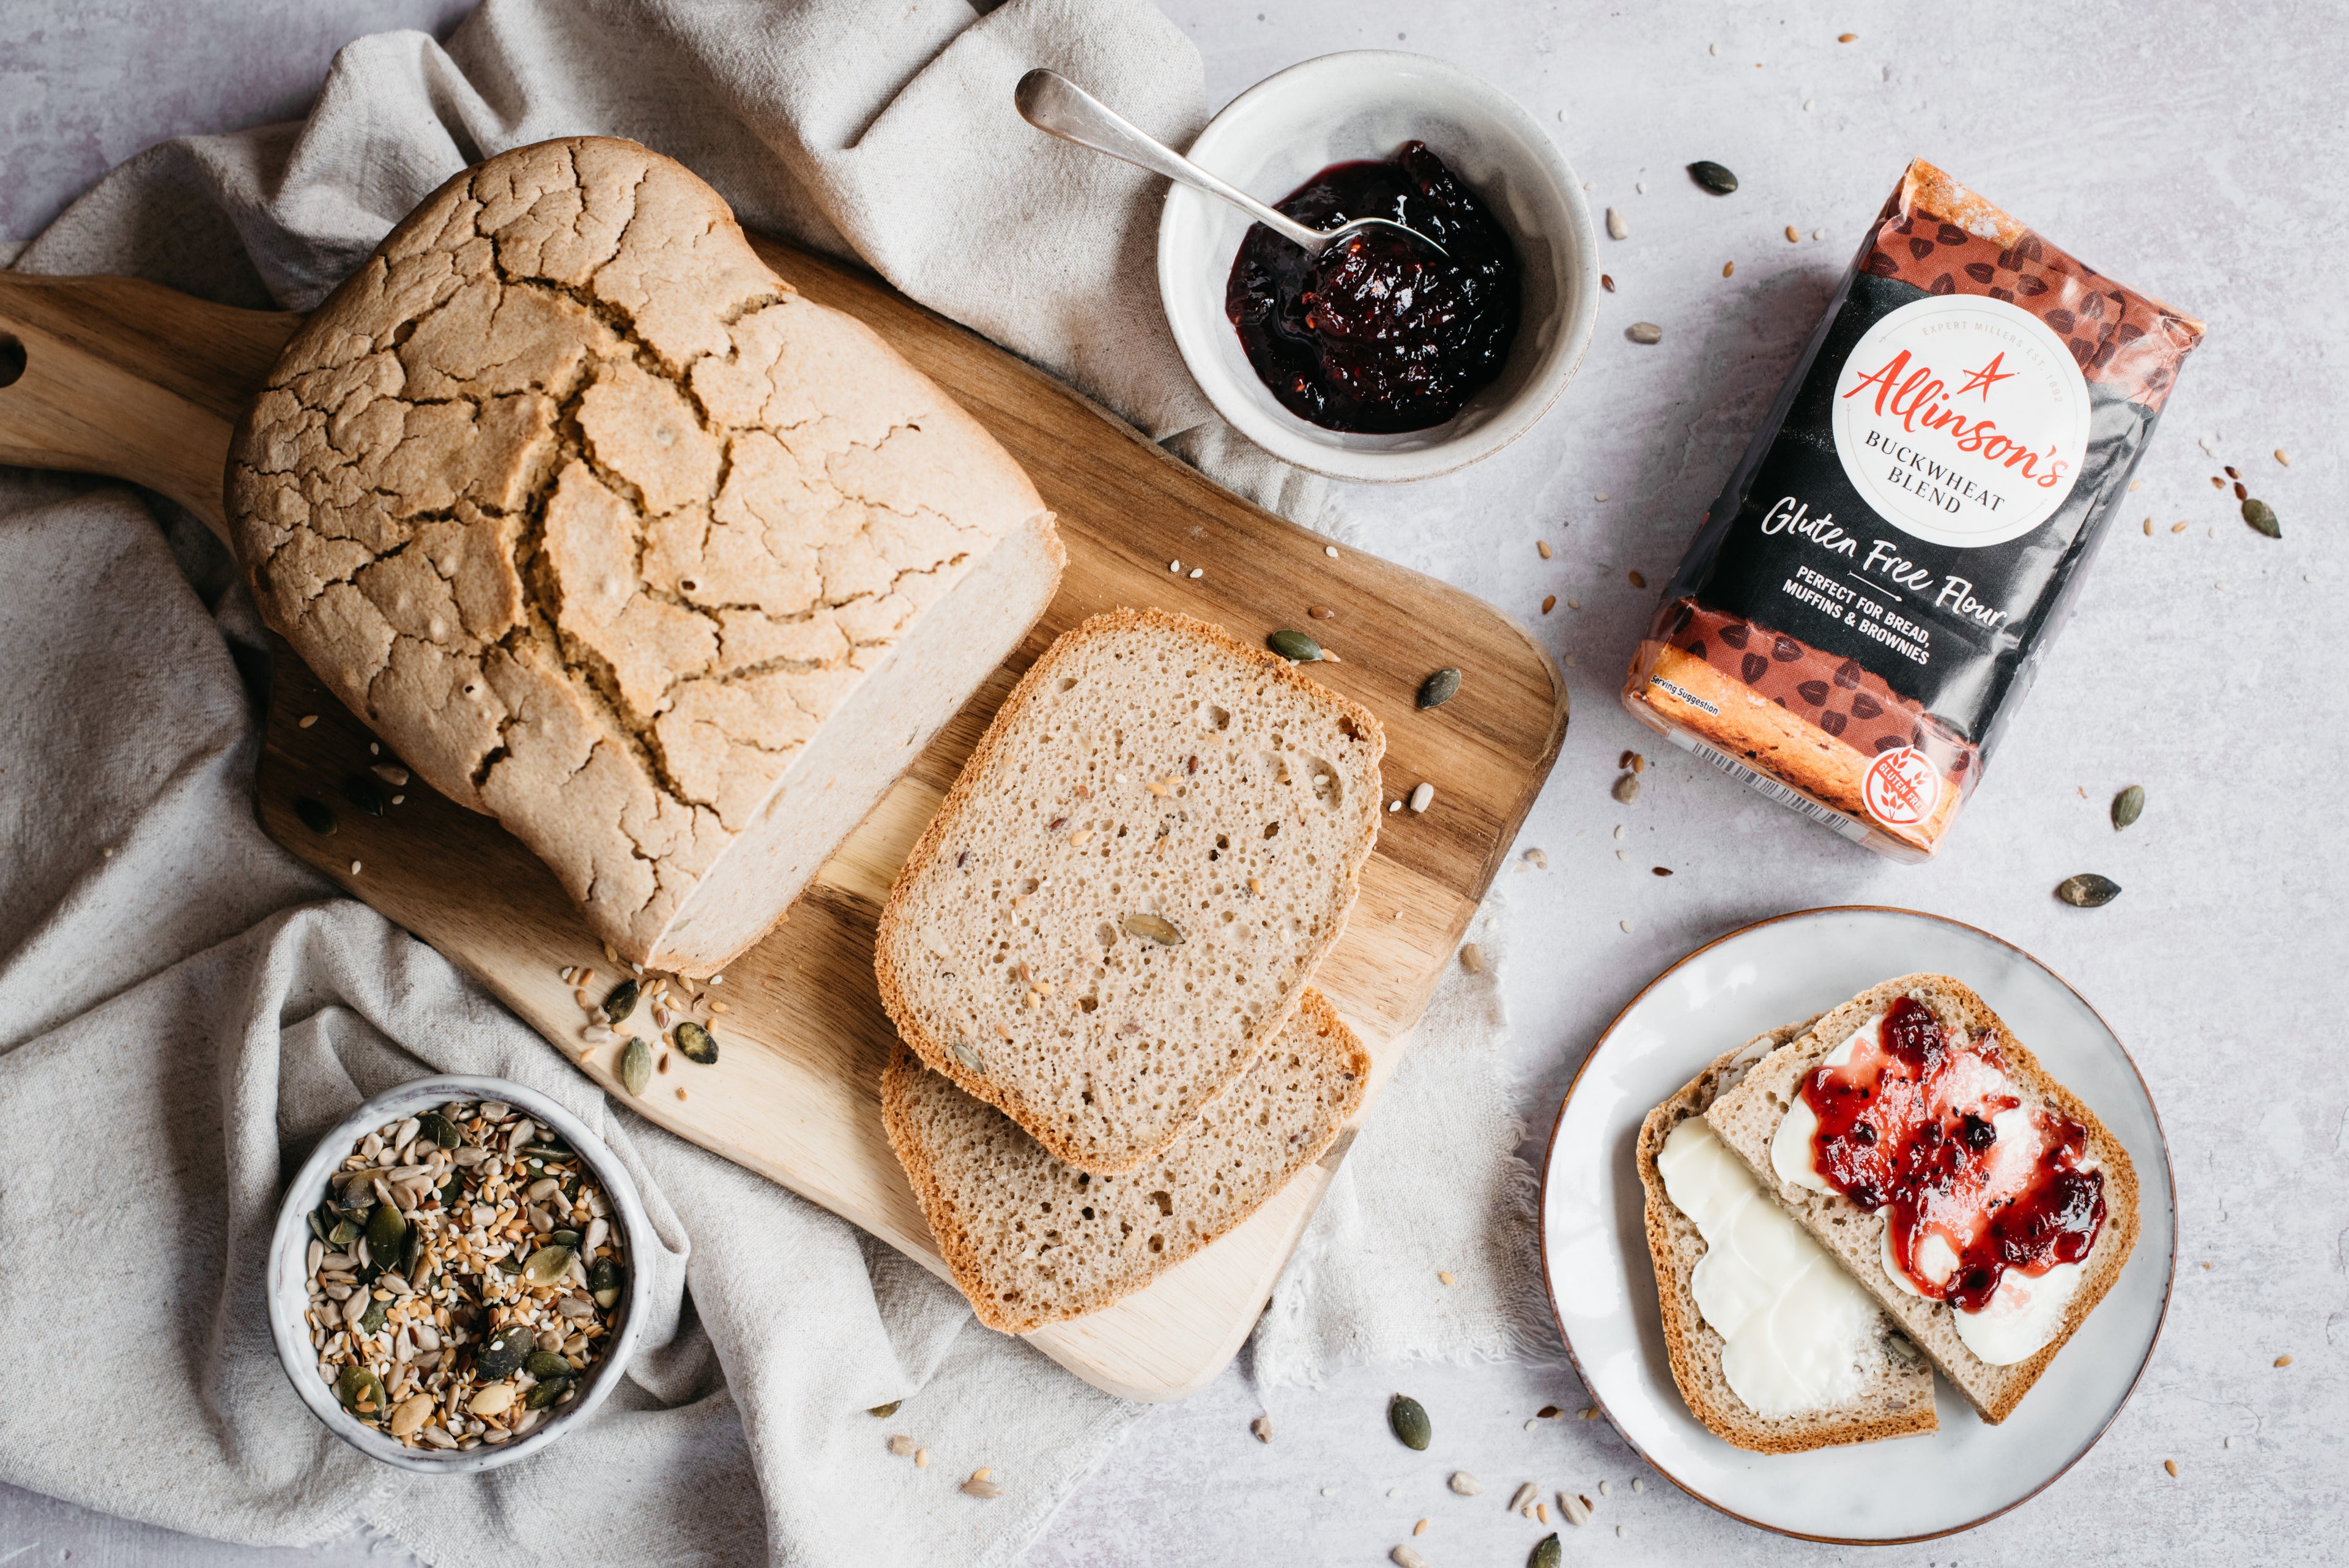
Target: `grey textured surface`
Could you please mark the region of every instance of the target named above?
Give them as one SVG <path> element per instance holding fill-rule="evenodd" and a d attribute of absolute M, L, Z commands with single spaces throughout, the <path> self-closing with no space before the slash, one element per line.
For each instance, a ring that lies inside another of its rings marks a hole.
<path fill-rule="evenodd" d="M 1370 547 L 1462 585 L 1523 618 L 1571 667 L 1576 721 L 1520 845 L 1545 847 L 1551 869 L 1506 872 L 1517 925 L 1508 990 L 1535 1147 L 1579 1057 L 1613 1012 L 1680 953 L 1763 915 L 1832 902 L 1908 904 L 1975 923 L 2029 949 L 2077 986 L 2129 1044 L 2166 1118 L 2180 1193 L 2179 1282 L 2162 1344 L 2134 1401 L 2098 1448 L 2045 1496 L 1958 1540 L 1869 1552 L 1816 1547 L 1751 1532 L 1640 1473 L 1603 1422 L 1579 1422 L 1573 1375 L 1516 1366 L 1355 1371 L 1314 1392 L 1271 1391 L 1275 1442 L 1247 1436 L 1259 1400 L 1240 1369 L 1135 1429 L 1032 1550 L 1035 1565 L 1374 1563 L 1427 1516 L 1417 1548 L 1436 1565 L 1517 1563 L 1541 1534 L 1502 1507 L 1519 1480 L 1611 1492 L 1569 1553 L 1627 1563 L 2145 1563 L 2336 1560 L 2348 1513 L 2343 1411 L 2349 1408 L 2349 1085 L 2337 1064 L 2349 841 L 2331 804 L 2348 702 L 2329 632 L 2345 582 L 2334 524 L 2349 323 L 2334 275 L 2349 210 L 2348 33 L 2328 5 L 2099 4 L 1992 14 L 1851 5 L 1623 7 L 1497 0 L 1434 14 L 1415 0 L 1168 0 L 1204 53 L 1218 102 L 1287 63 L 1340 47 L 1422 48 L 1484 73 L 1552 124 L 1569 161 L 1630 226 L 1601 260 L 1617 283 L 1581 376 L 1534 435 L 1475 470 L 1403 490 L 1344 489 L 1336 503 Z M 1614 704 L 1622 663 L 1654 599 L 1626 574 L 1668 575 L 1871 215 L 1911 153 L 1928 155 L 2075 253 L 2210 323 L 2140 473 L 2143 483 L 1943 858 L 1914 869 L 1876 861 L 1652 742 Z M 337 38 L 450 6 L 15 0 L 0 16 L 0 70 L 9 87 L 0 234 L 23 238 L 101 168 L 165 133 L 246 124 L 296 109 Z M 0 1491 L 0 1563 L 384 1563 L 354 1540 L 305 1556 L 212 1546 Z M 2210 476 L 2235 464 L 2283 520 L 2281 543 L 2252 535 Z M 1398 1386 L 1427 1403 L 1439 1437 L 1425 1457 L 1394 1445 L 1381 1413 Z M 2047 890 L 2080 870 L 2106 872 L 2127 890 L 2105 910 L 2066 909 Z M 1653 758 L 1634 808 L 1606 794 L 1624 747 Z M 2111 794 L 2133 781 L 2147 789 L 2145 819 L 2117 837 L 2105 818 Z M 1681 169 L 1704 156 L 1740 173 L 1738 195 L 1710 198 Z M 1444 1489 L 1455 1467 L 1485 1479 L 1477 1499 Z M 1665 328 L 1654 348 L 1622 337 L 1640 319 Z M 1568 1417 L 1524 1427 L 1548 1402 Z"/>

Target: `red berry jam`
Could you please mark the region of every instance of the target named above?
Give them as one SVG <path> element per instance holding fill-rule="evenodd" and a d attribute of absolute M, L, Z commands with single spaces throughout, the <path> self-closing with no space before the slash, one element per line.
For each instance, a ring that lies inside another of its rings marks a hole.
<path fill-rule="evenodd" d="M 2089 1252 L 2106 1216 L 2102 1171 L 2079 1168 L 2086 1136 L 2080 1123 L 2039 1105 L 2000 1129 L 1998 1116 L 2023 1108 L 1991 1033 L 1964 1045 L 1953 1044 L 1931 1011 L 1910 997 L 1896 1000 L 1878 1030 L 1857 1036 L 1847 1064 L 1816 1068 L 1801 1082 L 1802 1097 L 1820 1120 L 1813 1153 L 1819 1176 L 1864 1210 L 1886 1209 L 1892 1258 L 1920 1293 L 1973 1313 L 1987 1306 L 2007 1270 L 2035 1277 L 2060 1262 L 2077 1262 Z M 1957 1261 L 1944 1279 L 1936 1280 L 1918 1266 L 1920 1249 L 1937 1236 Z"/>
<path fill-rule="evenodd" d="M 1422 141 L 1407 142 L 1391 161 L 1354 161 L 1329 166 L 1277 205 L 1282 213 L 1318 231 L 1371 216 L 1401 222 L 1444 247 L 1442 254 L 1393 230 L 1370 229 L 1331 247 L 1316 262 L 1259 223 L 1242 241 L 1227 282 L 1226 309 L 1256 373 L 1286 409 L 1318 426 L 1340 431 L 1401 432 L 1441 425 L 1500 374 L 1518 325 L 1520 268 L 1510 238 L 1484 205 Z"/>

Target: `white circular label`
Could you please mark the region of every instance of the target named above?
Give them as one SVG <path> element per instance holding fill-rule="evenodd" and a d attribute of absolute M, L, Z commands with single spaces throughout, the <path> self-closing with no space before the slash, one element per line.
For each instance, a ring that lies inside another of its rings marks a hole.
<path fill-rule="evenodd" d="M 1933 544 L 1978 548 L 2017 538 L 2043 524 L 2067 497 L 2081 470 L 2091 424 L 2086 380 L 2064 342 L 2037 317 L 2005 301 L 1980 296 L 1947 295 L 1914 301 L 1877 320 L 1845 360 L 1836 389 L 1831 428 L 1842 467 L 1865 501 L 1894 526 Z"/>
<path fill-rule="evenodd" d="M 1923 752 L 1905 745 L 1878 756 L 1864 777 L 1864 803 L 1871 815 L 1891 826 L 1916 826 L 1927 821 L 1939 803 L 1942 784 L 1940 773 Z"/>

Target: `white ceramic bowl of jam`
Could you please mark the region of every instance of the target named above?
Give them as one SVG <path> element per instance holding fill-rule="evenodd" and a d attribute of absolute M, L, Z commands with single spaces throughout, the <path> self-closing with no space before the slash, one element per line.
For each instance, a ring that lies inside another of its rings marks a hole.
<path fill-rule="evenodd" d="M 1496 376 L 1439 425 L 1388 433 L 1329 429 L 1290 410 L 1258 373 L 1226 308 L 1227 287 L 1251 220 L 1235 208 L 1178 185 L 1170 189 L 1161 218 L 1158 251 L 1160 294 L 1177 344 L 1194 378 L 1226 420 L 1275 456 L 1325 475 L 1366 483 L 1433 478 L 1488 456 L 1526 432 L 1557 400 L 1592 339 L 1597 309 L 1596 234 L 1579 182 L 1540 124 L 1512 99 L 1474 76 L 1438 59 L 1396 51 L 1361 51 L 1320 57 L 1268 78 L 1226 106 L 1187 151 L 1195 162 L 1275 206 L 1334 164 L 1392 160 L 1407 142 L 1423 141 L 1505 230 L 1515 249 L 1520 288 L 1516 329 Z"/>

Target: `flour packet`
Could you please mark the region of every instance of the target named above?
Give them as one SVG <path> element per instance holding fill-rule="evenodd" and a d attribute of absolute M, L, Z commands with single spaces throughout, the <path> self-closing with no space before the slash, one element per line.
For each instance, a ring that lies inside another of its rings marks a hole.
<path fill-rule="evenodd" d="M 1920 860 L 1937 852 L 2078 591 L 2080 571 L 2112 520 L 2186 355 L 2200 341 L 2202 325 L 2102 276 L 1925 162 L 1915 161 L 1874 224 L 1769 414 L 1702 525 L 1632 660 L 1622 700 L 1634 716 L 1729 774 L 1854 841 L 1898 859 Z"/>

